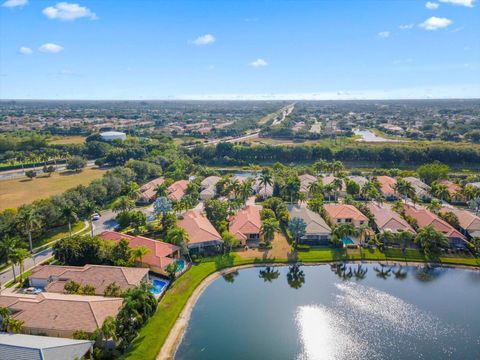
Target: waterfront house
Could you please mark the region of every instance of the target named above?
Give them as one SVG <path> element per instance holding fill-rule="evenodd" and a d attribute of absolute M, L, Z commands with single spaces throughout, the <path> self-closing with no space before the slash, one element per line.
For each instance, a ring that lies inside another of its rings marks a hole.
<path fill-rule="evenodd" d="M 325 204 L 324 207 L 327 215 L 333 224 L 342 224 L 346 223 L 349 224 L 353 224 L 357 228 L 365 224 L 368 224 L 368 219 L 362 212 L 352 205 L 346 204 Z"/>
<path fill-rule="evenodd" d="M 443 233 L 448 239 L 450 247 L 455 248 L 465 248 L 467 244 L 466 237 L 452 226 L 432 212 L 425 208 L 418 206 L 410 204 L 403 204 L 406 215 L 411 217 L 416 220 L 417 224 L 420 229 L 428 225 L 432 226 L 438 231 Z"/>
<path fill-rule="evenodd" d="M 300 218 L 304 221 L 306 225 L 306 229 L 305 234 L 301 239 L 301 243 L 312 245 L 328 245 L 330 241 L 331 235 L 331 230 L 324 220 L 319 214 L 314 212 L 309 209 L 304 205 L 289 205 L 288 210 L 290 215 L 290 219 L 296 218 Z"/>
<path fill-rule="evenodd" d="M 11 312 L 11 316 L 15 319 L 23 322 L 23 333 L 35 335 L 40 334 L 50 336 L 72 338 L 75 331 L 81 330 L 91 334 L 100 327 L 108 316 L 116 317 L 119 310 L 122 305 L 123 299 L 111 297 L 78 295 L 69 295 L 45 292 L 37 295 L 28 295 L 4 291 L 0 296 L 0 307 L 7 307 Z"/>
<path fill-rule="evenodd" d="M 211 223 L 206 216 L 203 215 L 200 211 L 192 209 L 185 212 L 180 220 L 178 220 L 177 225 L 182 228 L 187 232 L 189 237 L 188 246 L 189 249 L 194 252 L 200 252 L 209 248 L 218 248 L 224 245 L 221 236 Z"/>
<path fill-rule="evenodd" d="M 250 245 L 254 244 L 258 242 L 260 237 L 260 231 L 262 224 L 260 214 L 260 210 L 258 206 L 254 205 L 248 205 L 241 209 L 234 215 L 229 218 L 229 231 L 239 240 L 242 245 Z"/>
<path fill-rule="evenodd" d="M 136 260 L 143 266 L 149 267 L 151 271 L 161 274 L 165 274 L 165 270 L 166 266 L 180 258 L 180 248 L 175 245 L 140 236 L 133 236 L 113 231 L 105 231 L 99 237 L 104 240 L 119 242 L 122 238 L 128 241 L 131 248 L 135 248 L 141 246 L 146 247 L 150 251 L 141 259 Z"/>
<path fill-rule="evenodd" d="M 448 207 L 443 207 L 440 212 L 450 212 L 454 213 L 457 217 L 459 222 L 460 230 L 461 233 L 469 238 L 480 237 L 480 217 L 467 210 L 455 208 L 450 206 Z"/>
<path fill-rule="evenodd" d="M 46 292 L 65 293 L 64 287 L 67 282 L 73 281 L 83 286 L 90 285 L 94 287 L 96 295 L 103 295 L 106 288 L 110 285 L 114 283 L 119 287 L 122 292 L 137 286 L 143 281 L 148 281 L 148 268 L 124 267 L 100 265 L 70 266 L 46 265 L 41 265 L 34 268 L 28 279 L 30 286 L 44 289 Z"/>
<path fill-rule="evenodd" d="M 415 234 L 415 230 L 410 226 L 408 222 L 404 219 L 396 212 L 392 210 L 390 205 L 387 204 L 371 203 L 366 205 L 374 217 L 374 221 L 375 225 L 377 231 L 389 231 L 395 233 L 405 231 L 410 233 Z"/>
<path fill-rule="evenodd" d="M 438 184 L 446 186 L 452 202 L 463 202 L 465 201 L 465 197 L 463 196 L 461 192 L 462 188 L 460 185 L 448 180 L 442 180 L 438 182 Z"/>

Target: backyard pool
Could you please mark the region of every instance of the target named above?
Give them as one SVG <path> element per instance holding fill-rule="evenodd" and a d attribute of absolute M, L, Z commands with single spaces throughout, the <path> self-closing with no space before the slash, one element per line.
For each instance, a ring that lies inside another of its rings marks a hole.
<path fill-rule="evenodd" d="M 152 278 L 152 282 L 151 293 L 157 298 L 163 293 L 170 281 L 162 279 L 158 278 Z"/>
<path fill-rule="evenodd" d="M 349 237 L 344 237 L 342 240 L 343 244 L 346 246 L 350 245 L 354 245 L 356 243 Z"/>
<path fill-rule="evenodd" d="M 175 261 L 177 262 L 177 273 L 181 273 L 184 270 L 185 266 L 185 261 L 183 260 L 179 260 Z"/>

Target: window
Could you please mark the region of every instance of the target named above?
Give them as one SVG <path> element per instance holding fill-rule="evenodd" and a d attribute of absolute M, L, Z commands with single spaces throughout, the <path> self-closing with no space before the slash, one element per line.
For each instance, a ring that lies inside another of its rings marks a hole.
<path fill-rule="evenodd" d="M 352 219 L 350 218 L 348 218 L 346 219 L 345 220 L 346 223 L 351 223 L 352 221 Z"/>

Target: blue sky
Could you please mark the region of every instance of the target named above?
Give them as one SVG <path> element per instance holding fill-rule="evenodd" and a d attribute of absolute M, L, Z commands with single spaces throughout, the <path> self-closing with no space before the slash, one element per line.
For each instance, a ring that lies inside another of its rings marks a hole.
<path fill-rule="evenodd" d="M 480 97 L 480 2 L 473 0 L 396 1 L 390 0 L 367 1 L 237 0 L 185 1 L 117 0 L 58 2 L 46 0 L 0 0 L 0 98 L 5 99 L 242 99 L 246 98 L 303 99 L 363 99 Z"/>

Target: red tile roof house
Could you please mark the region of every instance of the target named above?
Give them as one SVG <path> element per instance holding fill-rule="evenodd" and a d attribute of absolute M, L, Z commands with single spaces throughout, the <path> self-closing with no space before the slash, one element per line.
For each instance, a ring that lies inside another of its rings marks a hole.
<path fill-rule="evenodd" d="M 177 221 L 177 225 L 185 230 L 189 236 L 188 248 L 194 252 L 201 252 L 208 248 L 219 248 L 223 247 L 223 242 L 219 233 L 210 222 L 207 217 L 197 210 L 189 210 L 183 214 L 183 218 Z"/>
<path fill-rule="evenodd" d="M 442 180 L 438 182 L 438 183 L 446 186 L 450 195 L 452 202 L 466 202 L 465 198 L 461 192 L 462 187 L 460 185 L 448 180 Z"/>
<path fill-rule="evenodd" d="M 173 201 L 178 201 L 182 199 L 185 194 L 189 181 L 187 180 L 179 180 L 170 185 L 167 189 L 168 198 Z"/>
<path fill-rule="evenodd" d="M 180 258 L 180 249 L 178 246 L 160 241 L 155 240 L 141 236 L 133 236 L 113 231 L 105 231 L 100 235 L 100 239 L 118 242 L 122 239 L 126 239 L 129 243 L 130 247 L 135 248 L 142 245 L 150 250 L 142 259 L 142 265 L 149 267 L 151 271 L 164 275 L 166 274 L 164 269 L 171 263 Z"/>
<path fill-rule="evenodd" d="M 324 208 L 328 217 L 331 221 L 332 225 L 353 224 L 356 229 L 363 225 L 368 223 L 368 219 L 362 212 L 352 205 L 346 204 L 325 204 Z M 367 240 L 367 239 L 350 239 L 356 242 L 361 242 Z"/>
<path fill-rule="evenodd" d="M 415 219 L 420 229 L 428 225 L 432 225 L 436 230 L 442 232 L 448 239 L 450 247 L 457 248 L 465 248 L 467 244 L 466 237 L 453 227 L 445 221 L 438 217 L 437 215 L 422 207 L 408 204 L 404 204 L 405 214 Z"/>
<path fill-rule="evenodd" d="M 164 183 L 164 179 L 162 176 L 151 181 L 144 185 L 140 188 L 140 200 L 145 203 L 147 203 L 151 202 L 155 200 L 157 196 L 156 193 L 156 188 Z"/>
<path fill-rule="evenodd" d="M 234 215 L 230 217 L 229 222 L 229 231 L 239 240 L 242 245 L 255 245 L 259 241 L 260 235 L 260 231 L 262 224 L 260 214 L 260 210 L 258 206 L 252 205 L 248 205 L 241 209 Z"/>
<path fill-rule="evenodd" d="M 96 265 L 73 266 L 40 265 L 34 268 L 29 278 L 30 286 L 41 288 L 48 292 L 61 293 L 65 293 L 64 287 L 67 282 L 73 281 L 83 286 L 90 285 L 94 287 L 96 295 L 103 295 L 105 290 L 110 284 L 115 283 L 123 292 L 131 288 L 138 286 L 143 281 L 148 281 L 148 268 L 142 268 L 127 267 Z"/>
<path fill-rule="evenodd" d="M 380 185 L 380 192 L 385 199 L 392 200 L 397 199 L 397 195 L 395 190 L 395 186 L 397 182 L 394 178 L 387 176 L 378 176 L 376 177 Z"/>
<path fill-rule="evenodd" d="M 412 234 L 416 234 L 415 230 L 410 226 L 408 222 L 404 219 L 396 212 L 392 210 L 390 206 L 386 204 L 371 203 L 367 205 L 375 220 L 376 231 L 389 231 L 393 233 L 398 233 L 404 231 L 408 232 Z"/>
<path fill-rule="evenodd" d="M 69 295 L 45 292 L 38 295 L 28 295 L 9 292 L 4 291 L 0 296 L 0 307 L 8 307 L 11 311 L 11 315 L 13 318 L 24 322 L 22 332 L 33 335 L 37 334 L 58 337 L 65 337 L 69 338 L 73 337 L 73 333 L 78 330 L 82 330 L 90 334 L 100 327 L 108 316 L 116 317 L 119 310 L 122 305 L 123 298 L 116 298 L 99 296 Z"/>
<path fill-rule="evenodd" d="M 460 232 L 462 232 L 466 237 L 471 238 L 480 237 L 480 217 L 475 215 L 469 211 L 456 208 L 452 207 L 443 207 L 440 212 L 453 212 L 457 217 L 459 221 L 460 228 Z"/>

